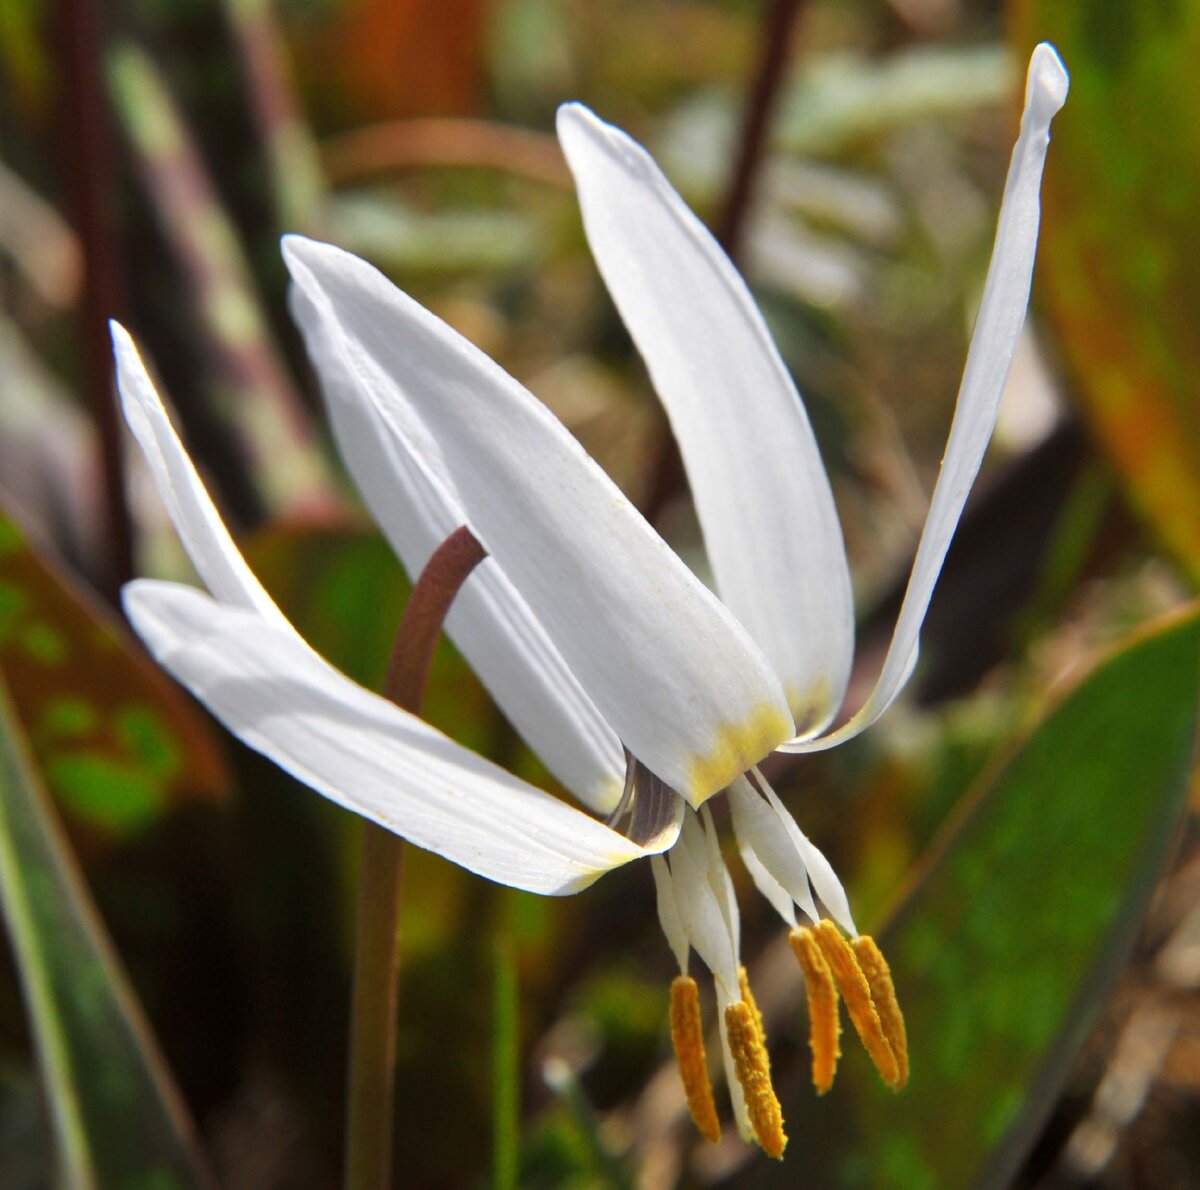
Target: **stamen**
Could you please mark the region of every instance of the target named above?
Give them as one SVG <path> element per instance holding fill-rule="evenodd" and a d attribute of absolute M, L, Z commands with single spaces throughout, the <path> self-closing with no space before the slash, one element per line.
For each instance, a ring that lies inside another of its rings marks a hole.
<path fill-rule="evenodd" d="M 873 938 L 863 935 L 853 940 L 851 944 L 860 967 L 868 983 L 884 1034 L 895 1057 L 898 1071 L 896 1080 L 891 1085 L 894 1090 L 900 1090 L 907 1084 L 909 1076 L 909 1061 L 905 1023 L 899 1004 L 889 966 Z"/>
<path fill-rule="evenodd" d="M 818 1094 L 824 1095 L 832 1086 L 840 1053 L 839 1037 L 841 1032 L 838 994 L 833 975 L 811 930 L 799 927 L 789 933 L 789 942 L 801 967 L 805 982 L 810 1022 L 810 1045 L 812 1052 L 812 1079 Z"/>
<path fill-rule="evenodd" d="M 884 1081 L 893 1088 L 899 1084 L 899 1065 L 883 1029 L 878 1012 L 872 998 L 869 983 L 860 966 L 854 952 L 831 921 L 823 920 L 816 925 L 813 930 L 832 972 L 851 1019 L 862 1042 Z"/>
<path fill-rule="evenodd" d="M 672 1040 L 690 1113 L 697 1128 L 706 1139 L 714 1143 L 719 1141 L 721 1132 L 707 1067 L 707 1060 L 703 1037 L 697 984 L 690 976 L 680 975 L 672 981 L 670 999 L 670 1020 Z"/>
<path fill-rule="evenodd" d="M 744 965 L 739 965 L 739 988 L 742 1000 L 749 1008 L 766 1058 L 768 1071 L 770 1070 L 769 1053 L 766 1047 L 766 1037 L 763 1017 L 754 998 L 748 977 L 748 973 Z"/>
<path fill-rule="evenodd" d="M 771 1082 L 769 1064 L 754 1014 L 747 1003 L 740 1001 L 729 1005 L 724 1012 L 726 1032 L 738 1080 L 742 1088 L 755 1138 L 768 1156 L 781 1160 L 787 1141 L 783 1128 L 782 1111 Z"/>

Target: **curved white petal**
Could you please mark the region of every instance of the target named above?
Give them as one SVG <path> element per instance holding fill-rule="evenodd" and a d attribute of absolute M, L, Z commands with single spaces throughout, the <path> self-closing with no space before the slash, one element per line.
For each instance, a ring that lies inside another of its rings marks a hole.
<path fill-rule="evenodd" d="M 717 898 L 729 932 L 734 953 L 740 964 L 740 912 L 733 883 L 721 852 L 719 840 L 709 807 L 705 805 L 700 812 L 704 830 L 708 866 L 707 871 L 709 882 Z"/>
<path fill-rule="evenodd" d="M 833 919 L 844 930 L 853 936 L 858 933 L 843 885 L 826 857 L 804 834 L 772 788 L 756 770 L 755 775 L 767 800 L 802 859 L 811 886 Z M 820 917 L 812 911 L 810 899 L 809 906 L 800 905 L 816 921 Z"/>
<path fill-rule="evenodd" d="M 599 813 L 609 813 L 621 796 L 625 765 L 621 744 L 494 558 L 483 562 L 455 598 L 445 628 L 524 740 L 568 789 Z M 366 503 L 411 576 L 417 576 L 437 546 L 468 517 L 442 478 L 432 475 L 423 459 L 436 458 L 437 450 L 419 424 L 410 426 L 406 438 L 382 410 L 390 384 L 369 360 L 355 358 L 336 321 L 325 318 L 306 288 L 294 287 L 291 304 L 322 386 L 339 449 Z"/>
<path fill-rule="evenodd" d="M 820 739 L 791 741 L 782 750 L 794 752 L 820 751 L 859 734 L 879 718 L 895 698 L 915 665 L 919 632 L 947 550 L 994 427 L 1000 400 L 1027 310 L 1040 218 L 1039 192 L 1052 119 L 1065 102 L 1069 82 L 1067 72 L 1055 50 L 1044 43 L 1035 49 L 1030 65 L 1020 135 L 1013 152 L 1001 208 L 995 244 L 943 462 L 893 638 L 875 689 L 855 716 L 835 732 Z"/>
<path fill-rule="evenodd" d="M 742 1140 L 748 1144 L 754 1142 L 755 1134 L 751 1123 L 743 1089 L 737 1075 L 725 1024 L 725 1012 L 730 1005 L 740 1000 L 740 988 L 728 993 L 718 982 L 716 989 L 719 1024 L 718 1031 L 720 1039 L 724 1074 L 734 1114 L 735 1123 Z"/>
<path fill-rule="evenodd" d="M 672 877 L 666 861 L 659 853 L 650 857 L 656 892 L 656 904 L 661 927 L 681 973 L 686 975 L 690 945 L 679 914 Z"/>
<path fill-rule="evenodd" d="M 588 240 L 608 288 L 647 365 L 681 448 L 719 593 L 766 654 L 781 679 L 799 728 L 807 732 L 821 729 L 840 708 L 851 664 L 854 628 L 852 593 L 842 536 L 827 476 L 804 407 L 747 287 L 726 255 L 640 146 L 578 104 L 560 107 L 557 131 L 577 184 Z"/>
<path fill-rule="evenodd" d="M 770 874 L 753 849 L 739 838 L 738 842 L 741 858 L 753 882 L 760 893 L 788 925 L 793 927 L 797 924 L 794 900 Z"/>
<path fill-rule="evenodd" d="M 181 540 L 200 577 L 219 600 L 230 605 L 254 610 L 270 621 L 286 625 L 287 621 L 249 568 L 229 534 L 172 425 L 130 335 L 115 321 L 109 322 L 115 353 L 117 382 L 125 417 L 144 455 L 161 496 Z"/>
<path fill-rule="evenodd" d="M 289 627 L 264 620 L 258 613 L 221 604 L 194 588 L 141 579 L 124 587 L 124 602 L 129 618 L 159 663 L 194 693 L 231 732 L 318 792 L 415 843 L 491 880 L 542 894 L 568 894 L 588 886 L 602 873 L 649 853 L 597 821 L 523 782 L 457 744 L 417 718 L 349 680 L 323 660 Z"/>
<path fill-rule="evenodd" d="M 550 412 L 498 366 L 364 262 L 331 246 L 289 237 L 284 252 L 294 281 L 340 340 L 340 350 L 382 415 L 454 494 L 471 527 L 524 599 L 606 721 L 643 764 L 697 805 L 792 734 L 786 701 L 768 662 L 730 613 L 701 585 Z"/>
<path fill-rule="evenodd" d="M 743 776 L 730 785 L 729 795 L 735 831 L 744 855 L 749 851 L 768 875 L 772 883 L 759 888 L 777 908 L 775 888 L 780 889 L 815 922 L 819 917 L 810 888 L 805 852 L 787 826 L 791 816 L 785 814 L 781 816 L 775 804 L 766 802 Z M 787 913 L 780 909 L 781 914 L 787 918 Z M 756 870 L 750 868 L 753 879 Z"/>
<path fill-rule="evenodd" d="M 740 998 L 737 959 L 728 925 L 717 895 L 708 878 L 708 859 L 703 830 L 691 812 L 686 812 L 678 841 L 668 854 L 678 913 L 689 943 L 712 973 L 719 988 L 734 999 Z"/>

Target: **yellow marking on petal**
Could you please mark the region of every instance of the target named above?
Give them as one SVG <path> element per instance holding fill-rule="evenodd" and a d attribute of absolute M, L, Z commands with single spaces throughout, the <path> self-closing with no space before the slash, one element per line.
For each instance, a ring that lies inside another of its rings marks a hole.
<path fill-rule="evenodd" d="M 789 932 L 789 942 L 804 974 L 810 1022 L 810 1045 L 812 1052 L 812 1079 L 818 1094 L 824 1095 L 832 1086 L 840 1053 L 839 1037 L 841 1033 L 838 992 L 831 969 L 816 938 L 808 928 L 798 927 Z"/>
<path fill-rule="evenodd" d="M 855 953 L 831 921 L 823 919 L 813 930 L 835 979 L 849 1015 L 863 1044 L 883 1079 L 889 1086 L 895 1087 L 899 1078 L 899 1066 L 882 1026 L 866 977 L 860 967 Z"/>
<path fill-rule="evenodd" d="M 690 1113 L 697 1128 L 706 1139 L 714 1143 L 719 1141 L 721 1132 L 707 1067 L 707 1060 L 703 1036 L 697 984 L 690 976 L 680 975 L 672 981 L 670 997 L 670 1023 L 672 1040 Z"/>
<path fill-rule="evenodd" d="M 900 1090 L 907 1084 L 909 1076 L 909 1060 L 905 1023 L 899 1004 L 889 966 L 874 940 L 868 936 L 859 936 L 851 944 L 860 967 L 868 983 L 884 1034 L 896 1059 L 898 1077 L 891 1085 L 894 1090 Z"/>
<path fill-rule="evenodd" d="M 802 737 L 806 736 L 828 722 L 836 707 L 832 707 L 832 691 L 827 679 L 821 678 L 811 683 L 803 691 L 799 686 L 789 685 L 785 688 L 785 695 L 794 719 L 794 735 Z"/>
<path fill-rule="evenodd" d="M 716 731 L 714 744 L 709 752 L 692 758 L 688 789 L 684 793 L 695 808 L 765 758 L 781 743 L 793 736 L 793 722 L 781 705 L 771 702 L 760 704 L 743 722 L 724 725 Z"/>
<path fill-rule="evenodd" d="M 748 1004 L 739 1000 L 725 1009 L 725 1026 L 736 1075 L 744 1093 L 747 1110 L 756 1140 L 769 1157 L 781 1159 L 788 1140 L 783 1129 L 782 1111 L 771 1082 L 768 1060 L 754 1013 Z"/>

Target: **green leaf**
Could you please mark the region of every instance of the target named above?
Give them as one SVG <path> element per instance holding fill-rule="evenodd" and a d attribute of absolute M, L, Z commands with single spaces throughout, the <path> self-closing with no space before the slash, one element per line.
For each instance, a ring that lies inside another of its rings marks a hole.
<path fill-rule="evenodd" d="M 247 451 L 263 494 L 274 508 L 338 507 L 326 459 L 315 440 L 307 412 L 274 343 L 240 240 L 163 75 L 145 52 L 127 40 L 116 45 L 107 59 L 108 85 L 115 115 L 124 132 L 146 194 L 189 287 L 190 311 L 200 330 L 220 388 L 221 404 Z"/>
<path fill-rule="evenodd" d="M 444 274 L 448 273 L 515 272 L 535 265 L 544 245 L 537 226 L 531 218 L 518 211 L 498 209 L 461 209 L 430 213 L 420 211 L 387 192 L 362 190 L 338 197 L 335 209 L 340 242 L 383 268 L 405 273 Z"/>
<path fill-rule="evenodd" d="M 38 552 L 16 523 L 0 507 L 0 666 L 39 769 L 50 789 L 72 820 L 111 838 L 127 838 L 159 820 L 174 803 L 192 800 L 215 800 L 228 793 L 229 779 L 222 755 L 205 720 L 176 686 L 148 659 L 113 614 Z"/>
<path fill-rule="evenodd" d="M 1040 289 L 1060 337 L 1059 348 L 1075 382 L 1073 388 L 1096 434 L 1116 464 L 1134 504 L 1198 585 L 1200 578 L 1200 343 L 1195 331 L 1200 312 L 1200 131 L 1192 72 L 1200 47 L 1200 5 L 1164 0 L 1094 0 L 1065 4 L 1050 0 L 1025 0 L 1017 6 L 1018 42 L 1027 52 L 1038 39 L 1055 42 L 1072 75 L 1069 103 L 1055 125 L 1045 182 L 1045 215 L 1039 261 Z"/>
<path fill-rule="evenodd" d="M 0 683 L 0 896 L 27 1006 L 56 1141 L 61 1183 L 75 1187 L 125 1187 L 148 1190 L 211 1185 L 184 1110 L 78 871 L 38 777 L 6 689 Z"/>
<path fill-rule="evenodd" d="M 1194 605 L 1185 613 L 1158 624 L 1107 658 L 1060 701 L 1023 745 L 982 780 L 935 844 L 913 889 L 881 938 L 907 1019 L 912 1060 L 911 1085 L 898 1096 L 884 1089 L 851 1034 L 833 1092 L 818 1100 L 807 1081 L 806 1051 L 781 1083 L 791 1147 L 803 1160 L 805 1180 L 814 1185 L 912 1187 L 1007 1185 L 1034 1140 L 1136 935 L 1183 811 L 1193 765 L 1200 672 L 1200 613 Z M 781 1172 L 762 1163 L 751 1185 L 790 1184 L 795 1171 L 789 1159 Z"/>

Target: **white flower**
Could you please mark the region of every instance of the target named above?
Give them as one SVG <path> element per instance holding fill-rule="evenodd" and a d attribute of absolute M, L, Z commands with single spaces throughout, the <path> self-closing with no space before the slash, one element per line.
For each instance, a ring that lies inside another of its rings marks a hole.
<path fill-rule="evenodd" d="M 212 597 L 182 585 L 140 579 L 124 591 L 129 618 L 157 659 L 239 737 L 330 799 L 485 877 L 542 894 L 576 893 L 611 868 L 653 854 L 661 921 L 683 973 L 693 948 L 713 974 L 725 1016 L 747 994 L 739 979 L 737 906 L 704 802 L 729 788 L 738 844 L 754 881 L 789 923 L 827 913 L 852 937 L 856 932 L 840 881 L 753 767 L 771 752 L 823 750 L 861 732 L 891 704 L 916 662 L 918 632 L 945 554 L 985 449 L 1026 309 L 1039 220 L 1038 191 L 1051 119 L 1066 97 L 1067 76 L 1054 50 L 1040 45 L 1031 62 L 1021 134 L 1013 153 L 992 260 L 944 460 L 891 646 L 875 691 L 848 724 L 825 735 L 844 697 L 853 653 L 852 587 L 831 492 L 802 403 L 740 276 L 639 145 L 576 104 L 559 110 L 559 135 L 578 186 L 588 238 L 607 285 L 647 364 L 681 447 L 720 599 L 700 583 L 547 409 L 499 367 L 365 263 L 335 248 L 290 236 L 284 243 L 296 314 L 323 386 L 337 442 L 366 502 L 413 576 L 448 533 L 466 523 L 490 554 L 459 593 L 446 627 L 518 730 L 567 788 L 596 813 L 632 813 L 626 834 L 517 779 L 335 671 L 304 643 L 248 569 L 199 480 L 125 331 L 114 327 L 121 399 L 177 529 Z M 736 1110 L 745 1131 L 747 1112 L 738 1090 L 755 1055 L 729 1053 Z M 751 1093 L 748 1112 L 759 1140 L 770 1127 Z"/>

